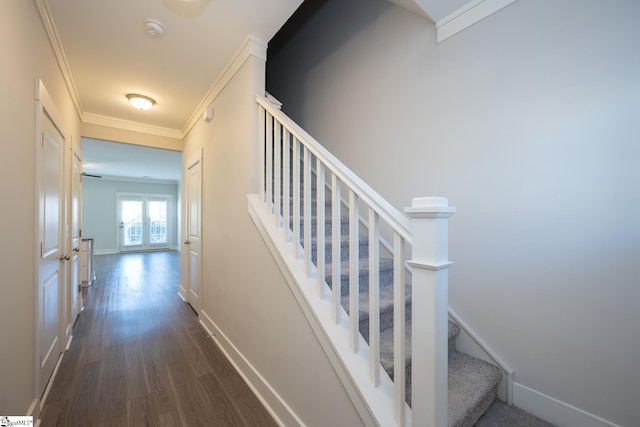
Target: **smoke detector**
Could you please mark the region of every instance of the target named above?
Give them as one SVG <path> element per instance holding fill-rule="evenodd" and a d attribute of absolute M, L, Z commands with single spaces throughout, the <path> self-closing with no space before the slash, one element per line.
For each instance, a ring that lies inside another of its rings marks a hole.
<path fill-rule="evenodd" d="M 165 30 L 164 24 L 158 20 L 153 18 L 149 18 L 145 19 L 145 25 L 147 32 L 149 32 L 152 36 L 159 37 L 163 35 Z"/>

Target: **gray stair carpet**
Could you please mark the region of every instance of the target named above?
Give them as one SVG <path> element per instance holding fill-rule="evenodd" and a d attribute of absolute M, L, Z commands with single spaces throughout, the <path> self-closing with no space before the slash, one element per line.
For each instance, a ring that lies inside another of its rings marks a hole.
<path fill-rule="evenodd" d="M 553 427 L 552 425 L 518 408 L 508 405 L 502 401 L 496 400 L 489 408 L 475 425 L 477 427 Z"/>
<path fill-rule="evenodd" d="M 502 376 L 500 368 L 455 349 L 455 340 L 460 328 L 454 323 L 449 321 L 448 406 L 448 427 L 494 426 L 499 427 L 505 426 L 541 427 L 549 425 L 516 408 L 505 405 L 496 400 L 498 384 Z M 380 315 L 381 365 L 393 380 L 393 260 L 384 255 L 380 255 L 379 263 L 380 275 Z M 368 240 L 366 229 L 359 232 L 359 327 L 361 335 L 368 343 L 369 333 L 369 310 L 368 305 L 369 277 Z M 348 219 L 343 216 L 340 220 L 341 240 L 341 257 L 337 262 L 341 262 L 341 305 L 349 313 L 349 224 Z M 405 362 L 407 403 L 411 404 L 411 287 L 408 283 L 405 297 L 406 311 L 406 355 Z M 327 284 L 331 287 L 334 279 L 332 269 L 331 233 L 333 228 L 330 201 L 326 201 L 325 210 L 325 272 Z M 312 226 L 310 242 L 313 262 L 316 263 L 318 227 L 316 213 L 315 184 L 312 194 Z M 300 217 L 301 245 L 304 245 L 302 234 L 303 212 L 301 201 L 300 208 Z M 293 208 L 293 202 L 289 199 L 290 207 Z"/>

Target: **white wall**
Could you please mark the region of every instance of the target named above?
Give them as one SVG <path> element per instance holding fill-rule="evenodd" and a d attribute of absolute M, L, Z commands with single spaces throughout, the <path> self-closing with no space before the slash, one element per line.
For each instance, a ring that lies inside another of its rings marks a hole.
<path fill-rule="evenodd" d="M 381 0 L 332 0 L 269 64 L 268 90 L 284 103 L 283 110 L 399 209 L 410 205 L 412 196 L 443 195 L 459 210 L 450 222 L 450 258 L 456 263 L 450 272 L 450 304 L 515 371 L 515 382 L 622 426 L 637 425 L 640 340 L 639 282 L 640 272 L 640 115 L 640 2 L 633 0 L 598 1 L 594 0 L 520 0 L 438 45 L 433 24 Z"/>
<path fill-rule="evenodd" d="M 257 134 L 257 107 L 254 96 L 264 91 L 264 60 L 249 55 L 213 102 L 214 118 L 211 123 L 198 122 L 187 137 L 182 159 L 188 159 L 203 147 L 203 268 L 200 319 L 216 333 L 216 338 L 232 356 L 261 392 L 266 391 L 257 376 L 261 377 L 285 403 L 271 405 L 287 425 L 293 425 L 292 416 L 286 414 L 286 405 L 308 426 L 350 425 L 356 426 L 362 423 L 280 272 L 248 213 L 247 193 L 257 192 L 256 138 Z M 274 397 L 262 392 L 272 404 Z"/>
<path fill-rule="evenodd" d="M 94 237 L 94 251 L 99 254 L 118 252 L 118 239 L 119 225 L 117 217 L 117 193 L 134 193 L 171 195 L 172 201 L 170 208 L 170 238 L 169 245 L 174 248 L 178 245 L 178 215 L 179 197 L 177 184 L 159 183 L 89 178 L 84 177 L 83 181 L 82 196 L 82 221 L 83 225 L 82 234 L 84 238 Z"/>
<path fill-rule="evenodd" d="M 0 213 L 0 230 L 3 241 L 0 250 L 0 415 L 26 415 L 36 396 L 34 387 L 35 275 L 35 150 L 35 77 L 41 78 L 62 116 L 63 130 L 68 141 L 78 145 L 80 138 L 80 124 L 65 86 L 34 3 L 30 1 L 2 1 L 0 5 L 0 127 L 2 134 L 0 141 L 0 194 L 2 198 Z"/>

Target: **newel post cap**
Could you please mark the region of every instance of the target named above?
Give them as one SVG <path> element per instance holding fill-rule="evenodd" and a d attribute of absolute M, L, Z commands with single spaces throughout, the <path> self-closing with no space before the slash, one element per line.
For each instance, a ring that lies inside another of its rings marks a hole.
<path fill-rule="evenodd" d="M 419 197 L 412 199 L 412 207 L 405 208 L 405 212 L 411 217 L 430 216 L 435 215 L 438 217 L 447 217 L 456 212 L 456 208 L 452 207 L 449 207 L 447 198 L 443 197 L 432 196 L 430 197 Z"/>

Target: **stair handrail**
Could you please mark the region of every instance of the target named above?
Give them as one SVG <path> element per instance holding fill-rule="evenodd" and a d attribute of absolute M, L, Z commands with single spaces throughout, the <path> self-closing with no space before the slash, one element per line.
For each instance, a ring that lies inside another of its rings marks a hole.
<path fill-rule="evenodd" d="M 294 215 L 294 238 L 288 237 L 288 202 L 281 205 L 280 200 L 287 200 L 287 193 L 280 194 L 280 184 L 289 180 L 284 162 L 291 159 L 275 141 L 288 140 L 283 131 L 288 132 L 292 138 L 294 158 L 299 159 L 298 142 L 303 147 L 304 167 L 304 267 L 307 277 L 313 274 L 310 245 L 311 227 L 311 182 L 312 155 L 317 159 L 316 181 L 319 189 L 325 182 L 326 169 L 331 173 L 332 215 L 334 220 L 341 215 L 335 206 L 342 202 L 336 198 L 342 183 L 349 191 L 349 313 L 358 313 L 358 274 L 355 270 L 359 258 L 357 242 L 360 200 L 369 210 L 369 315 L 369 376 L 374 388 L 380 385 L 380 349 L 379 316 L 370 314 L 377 312 L 379 305 L 379 289 L 370 284 L 379 283 L 378 270 L 379 219 L 383 220 L 393 231 L 394 356 L 393 417 L 395 425 L 406 426 L 409 411 L 405 402 L 405 271 L 408 265 L 412 271 L 412 396 L 411 425 L 441 427 L 448 424 L 447 393 L 447 361 L 448 269 L 452 264 L 448 259 L 448 218 L 456 211 L 444 197 L 413 198 L 411 207 L 405 209 L 406 216 L 396 209 L 270 101 L 258 95 L 261 140 L 265 143 L 264 150 L 260 149 L 260 198 L 270 216 L 275 216 L 276 228 L 285 228 L 285 240 L 293 243 L 296 259 L 298 255 L 299 208 Z M 318 237 L 315 272 L 318 286 L 318 296 L 322 299 L 325 285 L 324 266 L 324 233 L 316 233 Z M 335 324 L 339 323 L 340 267 L 332 278 L 332 302 Z M 357 353 L 361 338 L 357 322 L 358 316 L 349 316 L 349 343 L 353 353 Z M 324 222 L 324 191 L 317 191 L 317 223 Z M 300 171 L 296 167 L 293 179 L 294 203 L 298 203 Z M 405 244 L 412 248 L 412 260 L 405 260 Z M 336 242 L 339 225 L 333 224 L 331 240 Z M 285 178 L 279 175 L 285 170 Z M 267 184 L 272 177 L 274 182 Z M 341 246 L 334 243 L 333 248 Z"/>
<path fill-rule="evenodd" d="M 285 126 L 289 132 L 309 149 L 326 167 L 359 196 L 361 200 L 378 213 L 382 219 L 390 225 L 408 244 L 412 246 L 411 221 L 367 184 L 305 131 L 283 112 L 262 96 L 257 96 L 255 101 Z"/>

